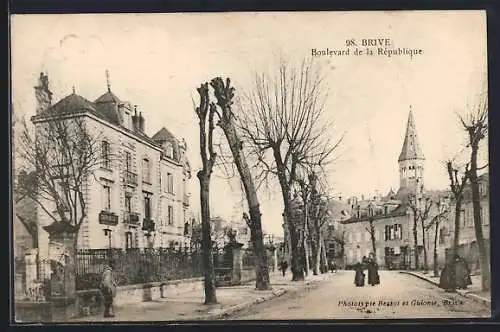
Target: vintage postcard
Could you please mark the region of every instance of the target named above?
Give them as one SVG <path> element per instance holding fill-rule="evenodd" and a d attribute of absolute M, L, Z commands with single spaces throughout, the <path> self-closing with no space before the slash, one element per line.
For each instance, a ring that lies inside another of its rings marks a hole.
<path fill-rule="evenodd" d="M 14 314 L 16 323 L 51 322 L 156 322 L 222 320 L 393 319 L 490 317 L 491 295 L 486 11 L 277 12 L 150 14 L 11 15 L 12 140 L 13 182 L 12 249 Z"/>

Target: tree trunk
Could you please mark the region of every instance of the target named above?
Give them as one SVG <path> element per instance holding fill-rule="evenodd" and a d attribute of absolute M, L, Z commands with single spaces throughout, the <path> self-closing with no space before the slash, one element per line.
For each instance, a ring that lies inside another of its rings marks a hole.
<path fill-rule="evenodd" d="M 427 252 L 426 241 L 425 220 L 423 219 L 421 219 L 422 236 L 422 240 L 424 257 L 424 262 L 423 267 L 424 265 L 424 270 L 428 271 L 428 263 Z"/>
<path fill-rule="evenodd" d="M 490 289 L 490 267 L 489 256 L 485 244 L 482 228 L 481 211 L 479 187 L 477 172 L 477 164 L 478 142 L 471 145 L 472 152 L 471 155 L 471 165 L 469 175 L 469 179 L 471 184 L 473 209 L 474 223 L 475 233 L 479 251 L 481 272 L 481 280 L 482 290 L 486 291 Z"/>
<path fill-rule="evenodd" d="M 321 272 L 324 273 L 328 271 L 327 260 L 327 255 L 325 243 L 323 238 L 320 232 L 320 244 L 321 260 L 320 265 L 321 263 L 320 270 Z"/>
<path fill-rule="evenodd" d="M 438 240 L 439 222 L 436 222 L 435 226 L 434 243 L 434 253 L 433 257 L 434 259 L 433 264 L 433 268 L 434 276 L 437 277 L 439 276 L 438 261 L 437 262 L 438 258 L 437 247 Z"/>
<path fill-rule="evenodd" d="M 453 256 L 452 258 L 458 255 L 459 240 L 460 232 L 460 223 L 461 203 L 461 197 L 457 197 L 459 198 L 456 198 L 455 211 L 454 230 L 454 234 L 453 251 L 452 249 Z"/>
<path fill-rule="evenodd" d="M 419 260 L 418 243 L 417 224 L 417 217 L 418 216 L 414 215 L 413 230 L 414 244 L 414 248 L 415 252 L 414 251 L 415 266 L 415 270 L 418 270 L 419 268 Z"/>
<path fill-rule="evenodd" d="M 273 152 L 278 172 L 277 172 L 283 198 L 285 214 L 290 236 L 291 254 L 291 261 L 292 281 L 297 281 L 304 280 L 304 272 L 301 255 L 300 236 L 299 231 L 296 226 L 297 223 L 293 212 L 291 208 L 291 204 L 290 189 L 286 177 L 286 169 L 281 160 L 280 150 L 274 150 Z"/>
<path fill-rule="evenodd" d="M 210 81 L 222 112 L 220 119 L 219 125 L 223 130 L 230 147 L 234 161 L 243 184 L 249 209 L 251 240 L 254 252 L 257 262 L 255 266 L 256 278 L 256 289 L 261 290 L 266 290 L 270 289 L 269 270 L 267 253 L 264 245 L 262 228 L 260 207 L 257 195 L 257 191 L 255 187 L 251 173 L 242 149 L 242 144 L 237 133 L 234 122 L 234 117 L 231 106 L 233 95 L 233 89 L 230 85 L 230 80 L 226 79 L 226 86 L 221 78 L 216 78 Z"/>
<path fill-rule="evenodd" d="M 202 222 L 202 256 L 204 271 L 204 282 L 205 304 L 213 304 L 217 303 L 215 281 L 214 265 L 213 261 L 212 246 L 210 219 L 209 194 L 210 186 L 210 176 L 202 173 L 205 173 L 201 170 L 198 174 L 200 185 L 201 214 Z"/>
<path fill-rule="evenodd" d="M 377 260 L 376 243 L 375 234 L 375 230 L 374 221 L 372 220 L 370 220 L 370 234 L 372 246 L 372 250 L 374 255 L 375 262 Z"/>
<path fill-rule="evenodd" d="M 460 223 L 461 203 L 462 199 L 461 194 L 456 198 L 455 212 L 454 233 L 454 237 L 453 248 L 452 252 L 451 263 L 453 267 L 453 271 L 455 271 L 455 266 L 454 264 L 455 258 L 458 254 L 459 243 L 460 229 Z M 454 272 L 452 275 L 451 281 L 452 283 L 451 287 L 455 290 L 456 281 L 456 277 Z"/>
<path fill-rule="evenodd" d="M 304 230 L 302 239 L 302 243 L 304 254 L 304 264 L 305 264 L 304 268 L 305 272 L 305 276 L 308 276 L 310 268 L 309 259 L 309 255 L 308 240 L 309 236 L 308 223 L 307 213 L 305 213 L 304 216 L 305 217 L 304 224 Z"/>
<path fill-rule="evenodd" d="M 319 232 L 315 231 L 314 234 L 314 238 L 312 242 L 312 246 L 313 264 L 313 275 L 318 275 L 320 271 L 321 255 L 321 236 Z"/>

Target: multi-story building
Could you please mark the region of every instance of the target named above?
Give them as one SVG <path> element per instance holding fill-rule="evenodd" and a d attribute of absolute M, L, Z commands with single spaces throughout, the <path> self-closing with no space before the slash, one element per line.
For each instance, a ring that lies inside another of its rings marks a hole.
<path fill-rule="evenodd" d="M 109 82 L 107 91 L 93 102 L 74 92 L 52 105 L 52 94 L 49 89 L 47 76 L 42 73 L 35 91 L 37 102 L 37 113 L 32 119 L 36 130 L 43 128 L 45 123 L 56 120 L 63 114 L 65 119 L 78 118 L 83 122 L 88 133 L 99 141 L 101 162 L 85 180 L 85 207 L 87 216 L 81 226 L 78 236 L 78 248 L 119 248 L 183 246 L 185 222 L 188 222 L 189 195 L 187 183 L 191 177 L 189 163 L 186 157 L 186 142 L 177 140 L 165 127 L 151 137 L 145 133 L 145 118 L 137 108 L 128 102 L 121 101 L 111 90 Z M 39 237 L 40 252 L 46 255 L 48 248 L 48 233 L 41 229 L 52 221 L 42 209 L 38 209 Z"/>

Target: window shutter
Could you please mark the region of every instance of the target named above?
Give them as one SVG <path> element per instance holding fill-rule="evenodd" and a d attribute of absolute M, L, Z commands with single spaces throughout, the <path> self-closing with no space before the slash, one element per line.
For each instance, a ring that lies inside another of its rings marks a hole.
<path fill-rule="evenodd" d="M 389 238 L 389 233 L 388 229 L 389 229 L 388 227 L 390 226 L 386 225 L 385 228 L 385 240 L 386 242 Z"/>

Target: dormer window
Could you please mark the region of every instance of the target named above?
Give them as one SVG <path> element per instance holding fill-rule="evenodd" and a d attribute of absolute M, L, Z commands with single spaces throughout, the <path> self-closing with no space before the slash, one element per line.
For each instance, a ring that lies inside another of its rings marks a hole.
<path fill-rule="evenodd" d="M 173 159 L 173 148 L 172 143 L 168 142 L 166 142 L 165 145 L 165 153 L 167 157 Z"/>

